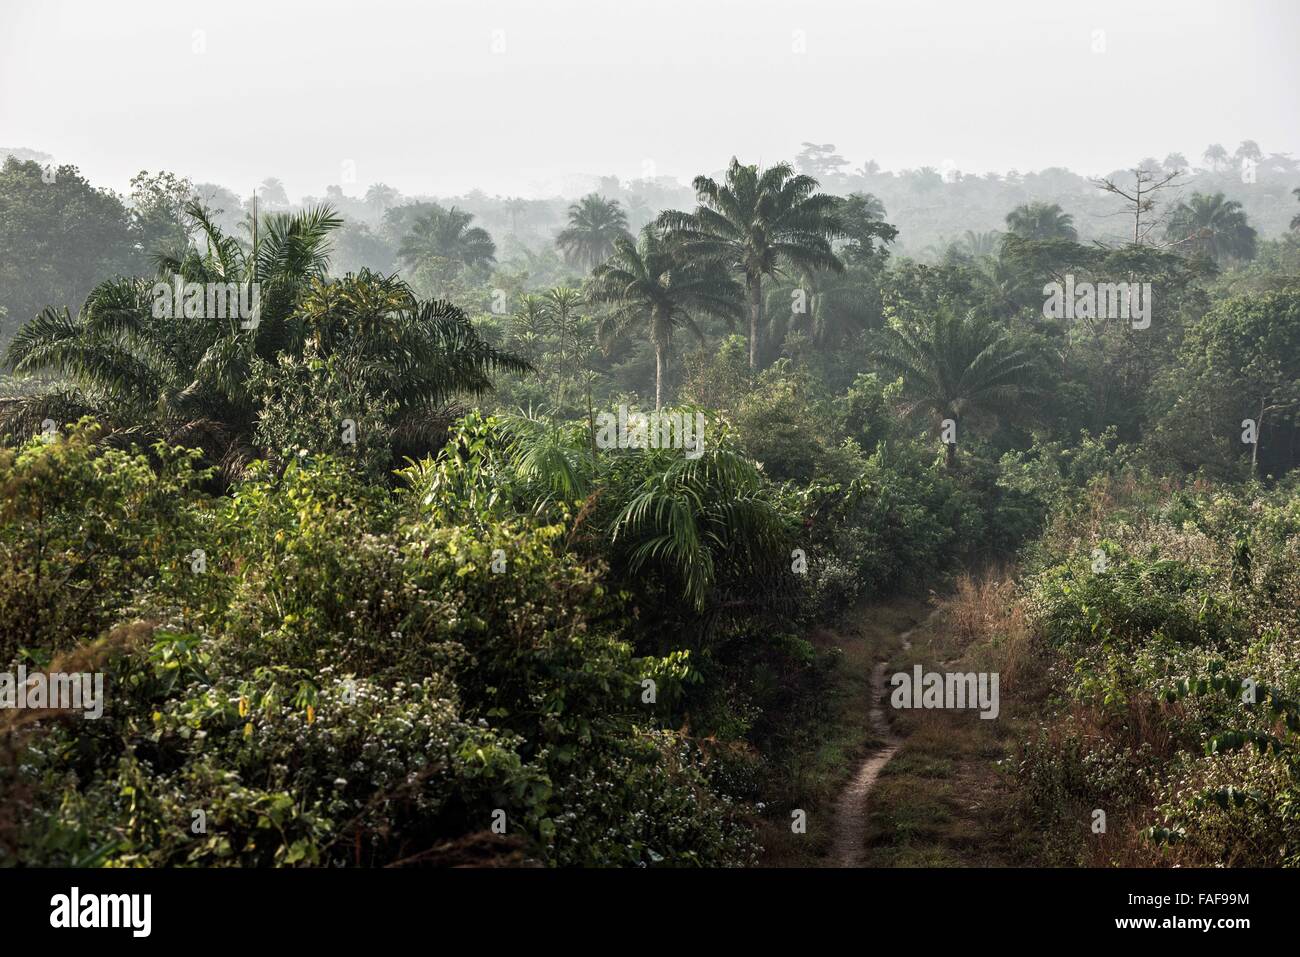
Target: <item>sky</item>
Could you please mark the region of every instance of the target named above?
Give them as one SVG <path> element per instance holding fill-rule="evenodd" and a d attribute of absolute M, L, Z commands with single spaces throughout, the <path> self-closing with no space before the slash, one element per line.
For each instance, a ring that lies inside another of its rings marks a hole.
<path fill-rule="evenodd" d="M 355 196 L 377 181 L 411 194 L 454 195 L 475 188 L 499 195 L 552 196 L 577 176 L 671 176 L 683 181 L 722 169 L 734 153 L 747 163 L 792 159 L 803 141 L 833 144 L 856 167 L 871 158 L 887 170 L 929 166 L 977 173 L 1065 166 L 1091 176 L 1180 150 L 1196 163 L 1207 144 L 1255 139 L 1266 152 L 1300 153 L 1300 0 L 987 0 L 795 0 L 491 0 L 256 2 L 0 0 L 0 147 L 27 147 L 78 165 L 93 183 L 124 191 L 136 171 L 164 169 L 245 193 L 269 175 L 282 179 L 291 197 L 322 196 L 330 183 Z"/>

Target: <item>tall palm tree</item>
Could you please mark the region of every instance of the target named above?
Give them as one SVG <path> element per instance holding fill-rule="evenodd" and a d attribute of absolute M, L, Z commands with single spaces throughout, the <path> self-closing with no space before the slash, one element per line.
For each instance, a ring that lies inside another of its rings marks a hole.
<path fill-rule="evenodd" d="M 1242 141 L 1234 152 L 1233 158 L 1240 165 L 1247 161 L 1257 162 L 1263 158 L 1262 151 L 1256 141 L 1247 139 Z"/>
<path fill-rule="evenodd" d="M 764 277 L 775 277 L 789 268 L 796 270 L 830 269 L 839 273 L 845 268 L 831 248 L 831 238 L 840 232 L 834 214 L 836 198 L 816 191 L 819 183 L 807 175 L 796 174 L 787 162 L 764 169 L 754 165 L 743 165 L 733 156 L 722 184 L 702 175 L 693 180 L 699 203 L 693 214 L 670 210 L 661 214 L 658 223 L 683 244 L 685 253 L 718 261 L 741 274 L 746 287 L 750 313 L 749 368 L 757 369 L 762 307 L 762 285 Z"/>
<path fill-rule="evenodd" d="M 1209 195 L 1194 193 L 1189 200 L 1182 202 L 1171 212 L 1165 237 L 1172 242 L 1185 243 L 1189 251 L 1220 263 L 1228 259 L 1248 260 L 1254 257 L 1256 245 L 1256 231 L 1248 225 L 1246 215 L 1239 202 L 1226 199 L 1223 193 Z"/>
<path fill-rule="evenodd" d="M 398 190 L 383 183 L 375 183 L 368 188 L 364 198 L 366 204 L 381 214 L 396 203 L 401 194 Z"/>
<path fill-rule="evenodd" d="M 520 197 L 510 197 L 505 200 L 503 204 L 503 208 L 510 218 L 511 224 L 511 235 L 517 235 L 518 231 L 518 216 L 528 209 L 528 201 Z"/>
<path fill-rule="evenodd" d="M 690 258 L 663 237 L 661 230 L 651 224 L 641 230 L 639 242 L 635 245 L 628 239 L 617 239 L 613 256 L 594 270 L 589 293 L 595 301 L 611 303 L 615 309 L 602 330 L 604 337 L 625 332 L 635 326 L 641 325 L 654 347 L 656 362 L 655 398 L 656 410 L 662 407 L 663 383 L 674 330 L 682 327 L 695 334 L 703 345 L 704 338 L 692 315 L 707 312 L 733 319 L 741 314 L 741 287 L 717 262 Z"/>
<path fill-rule="evenodd" d="M 1229 155 L 1225 148 L 1220 144 L 1215 143 L 1208 146 L 1204 152 L 1202 157 L 1210 166 L 1212 170 L 1218 171 L 1229 160 Z"/>
<path fill-rule="evenodd" d="M 274 208 L 285 209 L 291 205 L 286 189 L 282 181 L 275 177 L 267 177 L 260 186 L 262 192 L 261 199 L 266 205 Z"/>
<path fill-rule="evenodd" d="M 1006 215 L 1005 221 L 1011 233 L 1024 239 L 1037 241 L 1060 240 L 1077 241 L 1077 232 L 1073 225 L 1072 216 L 1063 212 L 1059 205 L 1040 202 L 1019 205 Z"/>
<path fill-rule="evenodd" d="M 615 242 L 621 238 L 629 238 L 627 216 L 617 200 L 609 200 L 592 192 L 568 208 L 569 225 L 556 236 L 556 244 L 569 262 L 589 270 L 605 260 L 613 252 Z"/>
<path fill-rule="evenodd" d="M 886 370 L 902 377 L 908 416 L 928 416 L 936 425 L 944 419 L 952 419 L 961 430 L 971 418 L 1014 411 L 1034 383 L 1035 361 L 1029 352 L 1017 346 L 1006 328 L 972 310 L 963 314 L 945 308 L 908 322 L 897 316 L 890 317 L 878 362 Z M 945 443 L 948 468 L 956 467 L 959 431 L 952 442 Z"/>
<path fill-rule="evenodd" d="M 429 213 L 416 219 L 409 233 L 402 239 L 397 258 L 411 267 L 431 261 L 450 263 L 454 269 L 488 264 L 495 260 L 495 244 L 485 229 L 469 226 L 474 218 L 473 214 L 458 209 L 454 206 L 447 210 L 436 206 Z"/>

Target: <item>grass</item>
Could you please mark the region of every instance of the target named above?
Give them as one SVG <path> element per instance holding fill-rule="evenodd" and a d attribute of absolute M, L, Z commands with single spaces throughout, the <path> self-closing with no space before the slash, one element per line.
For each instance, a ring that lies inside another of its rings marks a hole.
<path fill-rule="evenodd" d="M 839 795 L 864 758 L 881 744 L 870 724 L 871 672 L 877 661 L 888 660 L 890 674 L 921 664 L 925 670 L 998 672 L 1001 712 L 996 720 L 981 719 L 977 710 L 886 710 L 886 716 L 904 742 L 871 790 L 864 840 L 868 867 L 995 867 L 1033 864 L 1038 842 L 1018 813 L 1013 780 L 1017 750 L 1045 693 L 1043 669 L 1034 657 L 1028 631 L 1016 603 L 1011 574 L 995 569 L 978 577 L 960 576 L 951 595 L 932 606 L 915 598 L 861 606 L 839 628 L 823 630 L 810 638 L 820 649 L 840 655 L 830 680 L 834 700 L 829 721 L 816 731 L 817 742 L 799 768 L 798 787 L 784 802 L 774 803 L 760 830 L 765 866 L 806 867 L 826 866 Z M 806 812 L 807 834 L 791 833 L 789 810 L 797 806 Z M 902 633 L 910 629 L 910 650 L 903 647 Z"/>
<path fill-rule="evenodd" d="M 814 742 L 797 772 L 797 785 L 790 794 L 775 803 L 760 825 L 759 837 L 765 851 L 761 864 L 773 867 L 822 867 L 831 840 L 836 804 L 840 793 L 863 759 L 881 744 L 868 720 L 871 703 L 870 675 L 875 664 L 900 648 L 899 634 L 923 620 L 930 609 L 921 599 L 905 598 L 883 603 L 867 603 L 852 611 L 839 628 L 819 630 L 809 638 L 819 651 L 839 656 L 831 680 L 831 720 L 816 730 Z M 807 833 L 793 834 L 789 810 L 796 808 L 806 811 Z"/>
<path fill-rule="evenodd" d="M 890 672 L 907 670 L 920 663 L 926 671 L 998 672 L 1000 711 L 998 719 L 982 720 L 977 710 L 890 710 L 886 711 L 904 744 L 882 772 L 870 799 L 867 826 L 867 865 L 878 867 L 937 866 L 1011 866 L 1032 864 L 1034 841 L 1017 814 L 1011 779 L 1017 746 L 1040 692 L 1030 655 L 1028 632 L 1014 604 L 1010 574 L 994 571 L 979 578 L 962 575 L 952 596 L 938 603 L 938 613 L 910 636 L 912 649 L 891 655 Z"/>

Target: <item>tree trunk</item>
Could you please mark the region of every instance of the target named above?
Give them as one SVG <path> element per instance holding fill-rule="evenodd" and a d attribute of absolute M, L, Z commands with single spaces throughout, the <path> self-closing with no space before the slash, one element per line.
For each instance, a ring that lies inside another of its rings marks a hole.
<path fill-rule="evenodd" d="M 750 303 L 749 365 L 752 372 L 757 370 L 758 352 L 759 330 L 761 303 L 761 276 L 748 276 L 747 281 Z"/>
<path fill-rule="evenodd" d="M 957 465 L 957 446 L 955 442 L 946 444 L 946 468 L 953 471 Z"/>
<path fill-rule="evenodd" d="M 664 349 L 662 344 L 656 342 L 655 347 L 656 371 L 656 387 L 655 391 L 656 411 L 660 410 L 662 406 L 662 385 L 665 368 Z"/>
<path fill-rule="evenodd" d="M 1261 400 L 1261 406 L 1255 429 L 1255 440 L 1252 444 L 1251 467 L 1251 473 L 1253 479 L 1257 474 L 1257 455 L 1262 432 L 1263 419 L 1265 412 L 1265 400 Z"/>
<path fill-rule="evenodd" d="M 586 389 L 586 394 L 588 415 L 590 446 L 593 463 L 598 457 L 594 411 L 592 400 L 591 382 L 589 378 Z"/>

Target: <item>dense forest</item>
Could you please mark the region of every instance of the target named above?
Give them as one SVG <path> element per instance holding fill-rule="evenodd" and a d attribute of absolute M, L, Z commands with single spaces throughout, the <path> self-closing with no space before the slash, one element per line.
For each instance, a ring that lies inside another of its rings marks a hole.
<path fill-rule="evenodd" d="M 0 863 L 51 866 L 759 865 L 857 863 L 1297 866 L 1300 852 L 1300 163 L 1247 141 L 1189 160 L 1176 152 L 1094 180 L 1062 169 L 981 175 L 928 167 L 891 173 L 810 142 L 788 162 L 732 162 L 685 185 L 666 177 L 596 179 L 571 198 L 405 196 L 382 183 L 293 202 L 276 178 L 247 196 L 173 172 L 141 172 L 121 196 L 33 149 L 9 149 L 0 176 L 0 435 L 0 727 Z M 997 678 L 986 712 L 898 698 L 913 667 Z M 102 679 L 99 714 L 53 704 L 56 674 Z M 886 742 L 893 751 L 865 811 L 852 804 L 855 768 Z M 898 680 L 887 702 L 867 676 L 879 660 Z"/>

